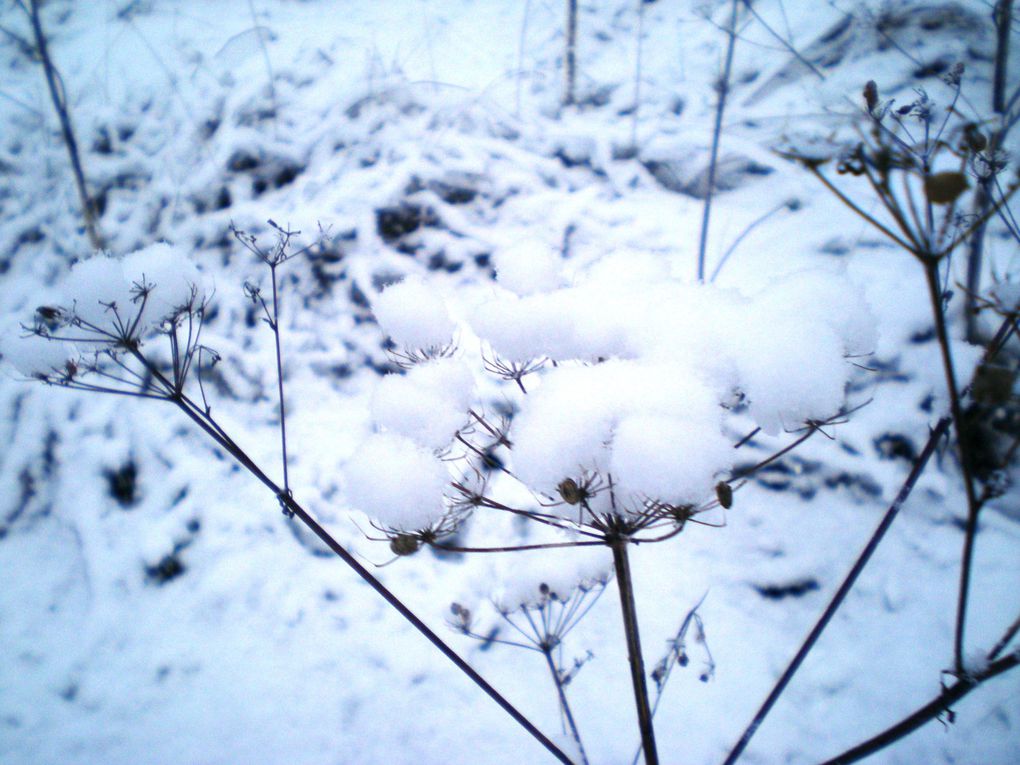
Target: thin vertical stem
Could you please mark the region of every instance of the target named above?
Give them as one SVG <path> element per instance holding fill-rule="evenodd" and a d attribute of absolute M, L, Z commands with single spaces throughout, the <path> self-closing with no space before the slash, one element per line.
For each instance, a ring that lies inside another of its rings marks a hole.
<path fill-rule="evenodd" d="M 944 417 L 935 427 L 925 447 L 917 459 L 908 477 L 856 561 L 819 619 L 726 759 L 723 765 L 732 765 L 737 761 L 756 732 L 842 604 L 909 496 L 937 445 L 948 429 L 950 420 Z"/>
<path fill-rule="evenodd" d="M 970 462 L 970 436 L 964 421 L 960 393 L 955 377 L 955 372 L 943 307 L 941 287 L 939 283 L 938 262 L 933 259 L 928 259 L 923 262 L 928 290 L 950 403 L 950 411 L 956 430 L 961 469 L 967 501 L 967 514 L 961 566 L 954 643 L 954 670 L 960 676 L 964 671 L 964 643 L 970 579 L 977 528 L 977 520 L 980 504 L 976 494 Z"/>
<path fill-rule="evenodd" d="M 997 46 L 993 88 L 993 110 L 999 114 L 1004 114 L 1006 110 L 1006 101 L 1005 96 L 1007 84 L 1008 65 L 1008 50 L 1012 17 L 1012 0 L 999 0 L 996 5 L 994 16 L 997 34 Z"/>
<path fill-rule="evenodd" d="M 645 760 L 646 765 L 657 765 L 659 761 L 655 740 L 653 723 L 642 654 L 637 616 L 627 548 L 629 541 L 623 536 L 609 543 L 613 553 L 615 572 L 621 600 L 621 607 L 628 650 L 628 656 Z"/>
<path fill-rule="evenodd" d="M 560 707 L 578 749 L 583 765 L 588 765 L 589 761 L 583 746 L 582 740 L 566 696 L 561 675 L 551 655 L 552 649 L 544 645 L 541 650 L 545 658 L 558 694 Z"/>
<path fill-rule="evenodd" d="M 93 201 L 88 193 L 82 168 L 78 146 L 67 109 L 66 94 L 62 85 L 62 80 L 49 54 L 47 40 L 40 21 L 38 0 L 27 0 L 27 7 L 19 0 L 22 8 L 29 16 L 33 30 L 37 51 L 41 60 L 52 101 L 60 123 L 62 136 L 69 155 L 80 203 L 87 236 L 92 247 L 97 250 L 103 248 L 103 240 L 99 232 L 95 207 Z"/>
<path fill-rule="evenodd" d="M 276 274 L 276 264 L 270 263 L 273 298 L 273 315 L 272 328 L 274 333 L 275 343 L 276 362 L 278 381 L 278 392 L 280 415 L 280 424 L 284 487 L 285 492 L 290 495 L 288 459 L 286 427 L 281 341 L 281 334 L 279 326 L 279 307 L 278 288 Z"/>
<path fill-rule="evenodd" d="M 565 88 L 563 104 L 568 106 L 575 104 L 576 56 L 577 14 L 577 0 L 567 0 L 566 44 L 565 55 Z"/>
<path fill-rule="evenodd" d="M 739 0 L 733 0 L 730 23 L 727 31 L 728 41 L 723 72 L 718 82 L 718 99 L 715 117 L 705 199 L 699 241 L 697 272 L 697 279 L 700 284 L 704 282 L 706 248 L 717 167 L 717 163 L 723 116 L 728 94 L 736 37 L 736 28 Z"/>
<path fill-rule="evenodd" d="M 522 100 L 522 80 L 524 72 L 524 56 L 527 37 L 527 31 L 530 12 L 530 4 L 531 0 L 525 0 L 521 27 L 518 45 L 518 59 L 516 83 L 515 104 L 515 115 L 519 120 L 521 116 Z"/>
<path fill-rule="evenodd" d="M 641 90 L 643 49 L 645 0 L 638 0 L 638 12 L 637 35 L 636 58 L 634 92 L 634 100 L 631 130 L 631 147 L 632 151 L 637 151 L 637 138 L 641 98 Z"/>

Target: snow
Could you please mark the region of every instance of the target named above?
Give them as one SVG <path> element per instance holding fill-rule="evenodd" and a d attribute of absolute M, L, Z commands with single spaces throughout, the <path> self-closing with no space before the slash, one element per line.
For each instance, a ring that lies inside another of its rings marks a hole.
<path fill-rule="evenodd" d="M 344 472 L 346 496 L 352 507 L 362 510 L 387 529 L 410 532 L 426 529 L 443 517 L 443 494 L 449 482 L 449 476 L 444 464 L 430 452 L 407 438 L 394 434 L 376 434 L 365 440 L 358 448 L 354 457 L 346 463 Z"/>
<path fill-rule="evenodd" d="M 472 391 L 474 384 L 470 369 L 462 360 L 442 358 L 412 367 L 405 375 L 389 374 L 380 381 L 372 397 L 371 410 L 374 422 L 384 429 L 404 436 L 434 450 L 440 450 L 448 445 L 457 431 L 466 425 L 469 419 L 468 410 L 472 402 Z"/>
<path fill-rule="evenodd" d="M 383 537 L 441 525 L 458 496 L 449 480 L 571 524 L 581 512 L 558 491 L 567 476 L 590 492 L 593 510 L 626 513 L 646 501 L 711 506 L 716 482 L 792 443 L 807 419 L 824 420 L 861 405 L 752 480 L 736 484 L 732 509 L 710 508 L 669 541 L 630 548 L 646 667 L 663 657 L 684 616 L 697 602 L 717 669 L 711 683 L 678 668 L 655 715 L 663 762 L 720 763 L 811 627 L 898 489 L 948 399 L 921 268 L 774 148 L 856 142 L 862 83 L 876 79 L 883 99 L 911 102 L 919 86 L 943 106 L 950 92 L 923 68 L 966 58 L 961 115 L 982 125 L 990 98 L 994 38 L 987 3 L 757 3 L 742 25 L 721 141 L 724 189 L 714 196 L 706 257 L 710 284 L 694 282 L 711 132 L 729 5 L 611 0 L 580 4 L 577 107 L 562 108 L 563 3 L 451 2 L 309 2 L 82 3 L 54 0 L 41 6 L 79 140 L 88 187 L 101 204 L 102 253 L 87 243 L 65 149 L 40 68 L 6 32 L 0 42 L 4 107 L 0 112 L 0 441 L 0 762 L 37 765 L 195 762 L 538 763 L 552 759 L 443 658 L 170 403 L 59 390 L 25 378 L 66 368 L 83 347 L 23 337 L 39 306 L 63 306 L 106 328 L 149 285 L 142 351 L 167 364 L 172 349 L 156 325 L 194 297 L 210 299 L 200 340 L 224 359 L 194 368 L 187 392 L 273 481 L 282 482 L 274 336 L 241 285 L 267 282 L 267 268 L 232 239 L 231 224 L 272 244 L 272 220 L 295 231 L 294 258 L 278 268 L 290 481 L 295 496 L 319 522 L 557 743 L 565 740 L 558 703 L 541 656 L 466 639 L 445 627 L 451 601 L 470 603 L 508 640 L 512 632 L 483 602 L 516 606 L 606 575 L 609 551 L 594 546 L 477 554 L 422 550 L 396 559 Z M 952 650 L 965 498 L 952 449 L 935 457 L 850 597 L 752 742 L 742 762 L 817 763 L 901 718 L 936 694 Z M 631 762 L 637 739 L 617 593 L 608 591 L 561 644 L 563 663 L 594 654 L 566 689 L 593 765 Z M 1014 669 L 967 696 L 948 729 L 934 722 L 872 758 L 882 764 L 1020 761 L 1019 677 Z M 1020 600 L 1020 505 L 1012 487 L 982 510 L 964 655 L 972 672 L 1015 617 Z M 462 547 L 555 544 L 582 539 L 492 508 L 476 508 L 448 541 Z M 1018 246 L 996 218 L 985 241 L 981 294 L 1002 309 L 1016 305 Z M 962 387 L 984 351 L 963 338 L 964 249 L 943 263 L 953 355 Z M 832 176 L 869 214 L 883 214 L 864 180 Z M 32 32 L 16 3 L 4 7 L 0 24 L 28 40 Z M 639 7 L 644 19 L 639 103 L 634 104 Z M 792 57 L 773 33 L 788 39 L 821 74 Z M 489 455 L 469 463 L 458 433 Z M 1002 321 L 991 308 L 977 322 L 990 335 Z"/>
<path fill-rule="evenodd" d="M 375 298 L 372 305 L 375 316 L 384 330 L 398 345 L 410 350 L 422 350 L 442 348 L 451 343 L 454 330 L 454 325 L 441 299 L 420 280 L 411 278 L 388 287 Z"/>

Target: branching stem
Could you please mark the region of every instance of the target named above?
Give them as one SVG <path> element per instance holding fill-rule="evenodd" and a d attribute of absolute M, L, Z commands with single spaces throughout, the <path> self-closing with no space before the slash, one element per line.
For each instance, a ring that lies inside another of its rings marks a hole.
<path fill-rule="evenodd" d="M 950 422 L 949 418 L 942 418 L 932 432 L 925 447 L 917 458 L 911 471 L 891 505 L 832 599 L 780 678 L 725 760 L 723 765 L 732 765 L 737 761 L 756 732 L 840 607 L 906 501 L 940 440 L 948 430 Z"/>

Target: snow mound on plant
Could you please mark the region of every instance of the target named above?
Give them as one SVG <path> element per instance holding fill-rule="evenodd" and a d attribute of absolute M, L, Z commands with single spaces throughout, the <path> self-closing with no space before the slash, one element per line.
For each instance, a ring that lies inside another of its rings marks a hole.
<path fill-rule="evenodd" d="M 445 509 L 443 497 L 450 478 L 446 467 L 430 450 L 401 435 L 388 433 L 370 435 L 360 446 L 344 468 L 346 496 L 350 505 L 363 511 L 387 529 L 409 532 L 425 529 L 442 518 Z"/>
<path fill-rule="evenodd" d="M 471 371 L 463 361 L 444 358 L 414 366 L 405 374 L 389 374 L 381 380 L 372 397 L 371 411 L 374 422 L 386 430 L 406 437 L 423 446 L 436 450 L 447 446 L 457 430 L 468 421 L 468 410 L 471 406 L 474 384 Z"/>
<path fill-rule="evenodd" d="M 698 504 L 711 496 L 715 484 L 731 472 L 736 454 L 723 428 L 728 406 L 740 401 L 756 424 L 769 435 L 833 417 L 843 405 L 852 363 L 847 356 L 868 352 L 876 342 L 875 322 L 859 290 L 841 276 L 820 270 L 796 273 L 755 295 L 664 278 L 664 271 L 648 261 L 627 277 L 621 258 L 616 255 L 580 274 L 576 284 L 523 295 L 501 288 L 485 293 L 466 313 L 471 331 L 483 341 L 481 357 L 519 370 L 542 358 L 557 362 L 527 375 L 526 391 L 510 431 L 512 471 L 527 486 L 542 495 L 558 500 L 560 484 L 568 478 L 589 490 L 592 512 L 641 513 L 649 503 Z M 412 369 L 409 375 L 384 379 L 371 407 L 377 425 L 435 450 L 448 444 L 471 404 L 470 373 L 458 362 L 431 363 Z M 449 340 L 453 325 L 443 300 L 424 280 L 412 280 L 390 287 L 377 300 L 377 314 L 394 339 L 412 347 L 432 346 Z M 576 515 L 575 506 L 559 504 L 553 512 Z"/>
<path fill-rule="evenodd" d="M 445 304 L 440 296 L 420 279 L 408 277 L 402 281 L 387 287 L 372 302 L 372 310 L 381 327 L 396 344 L 410 350 L 420 350 L 440 348 L 450 345 L 455 327 Z"/>
<path fill-rule="evenodd" d="M 527 238 L 498 249 L 492 254 L 498 283 L 507 289 L 520 295 L 525 295 L 553 290 L 561 285 L 561 265 L 559 255 L 540 240 Z"/>
<path fill-rule="evenodd" d="M 62 303 L 76 319 L 89 327 L 119 335 L 130 329 L 137 319 L 136 334 L 144 334 L 156 330 L 168 318 L 201 303 L 206 292 L 201 273 L 184 251 L 166 243 L 156 243 L 119 258 L 100 253 L 73 265 L 61 285 Z"/>
<path fill-rule="evenodd" d="M 526 484 L 553 497 L 557 487 L 567 477 L 576 481 L 592 475 L 613 476 L 616 511 L 639 510 L 644 497 L 674 503 L 698 502 L 711 489 L 715 475 L 730 468 L 735 454 L 721 431 L 722 412 L 716 394 L 701 381 L 695 372 L 680 366 L 615 360 L 587 367 L 558 368 L 545 375 L 542 386 L 525 400 L 513 430 L 515 472 Z M 607 500 L 609 492 L 602 486 L 600 506 Z M 568 515 L 574 512 L 568 507 L 559 509 Z"/>

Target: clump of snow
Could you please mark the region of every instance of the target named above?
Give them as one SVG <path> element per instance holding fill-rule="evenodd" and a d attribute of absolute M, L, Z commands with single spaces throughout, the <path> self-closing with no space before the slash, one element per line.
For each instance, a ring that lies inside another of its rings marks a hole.
<path fill-rule="evenodd" d="M 100 253 L 73 265 L 61 285 L 62 302 L 75 318 L 88 327 L 120 336 L 135 326 L 136 333 L 144 334 L 157 328 L 167 318 L 201 301 L 205 293 L 200 273 L 195 265 L 184 252 L 166 243 L 157 243 L 138 250 L 121 259 Z"/>
<path fill-rule="evenodd" d="M 797 318 L 804 325 L 821 324 L 829 327 L 839 338 L 847 355 L 860 355 L 874 352 L 878 342 L 877 322 L 861 287 L 845 277 L 817 269 L 799 271 L 787 276 L 755 298 L 764 310 L 777 310 Z"/>
<path fill-rule="evenodd" d="M 759 306 L 742 332 L 739 352 L 733 356 L 741 387 L 747 398 L 751 415 L 764 432 L 771 434 L 801 426 L 807 419 L 825 419 L 838 411 L 843 401 L 849 366 L 843 356 L 843 343 L 831 328 L 823 324 L 805 324 L 799 316 L 791 315 L 779 305 Z"/>
<path fill-rule="evenodd" d="M 411 532 L 427 528 L 441 519 L 445 508 L 443 500 L 444 491 L 449 483 L 449 475 L 445 466 L 430 450 L 401 435 L 388 433 L 370 435 L 360 446 L 344 468 L 346 496 L 351 506 L 361 510 L 379 522 L 383 527 L 397 531 Z"/>
<path fill-rule="evenodd" d="M 373 313 L 383 329 L 396 344 L 409 349 L 428 349 L 445 347 L 451 343 L 455 326 L 444 302 L 434 289 L 418 278 L 407 278 L 384 289 L 372 302 Z"/>
<path fill-rule="evenodd" d="M 72 345 L 68 343 L 44 338 L 36 335 L 23 336 L 24 332 L 16 328 L 9 328 L 0 337 L 0 356 L 5 363 L 10 365 L 19 373 L 27 377 L 34 377 L 66 374 L 68 370 L 68 362 L 75 360 L 78 355 Z"/>
<path fill-rule="evenodd" d="M 734 456 L 732 445 L 723 436 L 718 426 L 694 418 L 641 414 L 623 418 L 615 428 L 610 466 L 611 474 L 618 483 L 617 494 L 625 497 L 631 494 L 673 504 L 696 504 L 704 500 L 706 494 L 715 481 L 715 476 L 732 465 Z"/>
<path fill-rule="evenodd" d="M 443 358 L 416 365 L 405 374 L 389 374 L 381 380 L 372 397 L 371 411 L 374 422 L 389 431 L 405 436 L 419 444 L 435 450 L 441 449 L 449 443 L 456 431 L 467 422 L 472 399 L 474 384 L 471 371 L 462 360 Z"/>
<path fill-rule="evenodd" d="M 539 292 L 545 292 L 559 287 L 562 279 L 560 258 L 559 254 L 542 241 L 534 238 L 526 238 L 504 247 L 497 248 L 493 255 L 497 281 L 505 288 L 520 295 L 527 295 Z"/>
<path fill-rule="evenodd" d="M 588 367 L 558 368 L 545 375 L 542 386 L 525 400 L 513 427 L 514 470 L 526 484 L 553 496 L 560 481 L 596 474 L 611 475 L 620 488 L 616 493 L 623 505 L 618 511 L 639 506 L 641 497 L 673 502 L 694 502 L 703 498 L 714 484 L 714 476 L 732 466 L 733 450 L 721 433 L 721 409 L 716 394 L 701 381 L 695 371 L 678 366 L 615 360 Z"/>
<path fill-rule="evenodd" d="M 105 331 L 118 331 L 127 328 L 137 315 L 138 310 L 130 281 L 125 277 L 121 259 L 97 252 L 93 257 L 74 263 L 62 283 L 63 303 L 80 322 Z"/>

